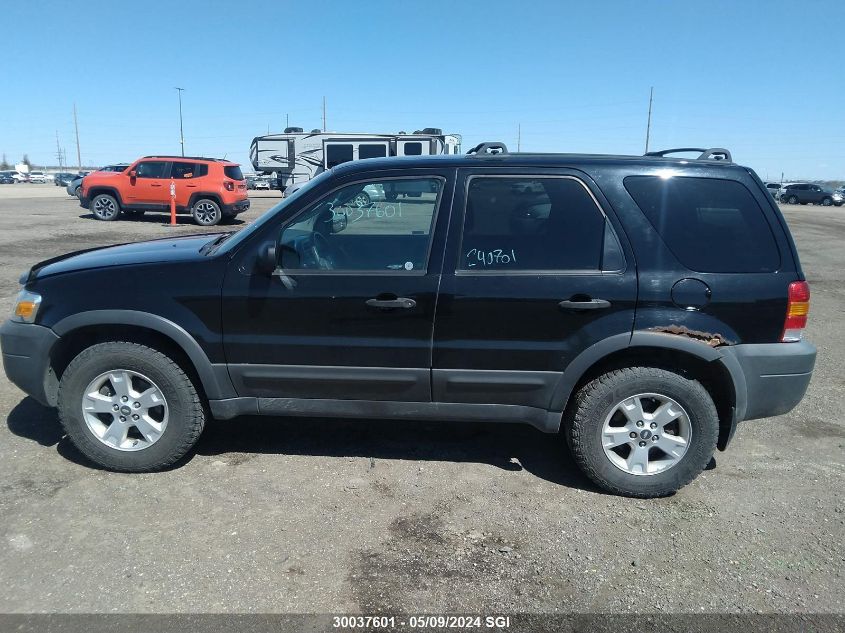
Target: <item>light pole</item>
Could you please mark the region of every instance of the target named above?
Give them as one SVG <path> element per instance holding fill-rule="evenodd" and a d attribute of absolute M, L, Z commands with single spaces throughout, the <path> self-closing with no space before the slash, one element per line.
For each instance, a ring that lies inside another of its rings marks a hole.
<path fill-rule="evenodd" d="M 182 113 L 181 94 L 184 89 L 185 88 L 175 87 L 178 93 L 179 103 L 180 134 L 181 155 L 185 157 L 184 138 L 182 117 Z"/>

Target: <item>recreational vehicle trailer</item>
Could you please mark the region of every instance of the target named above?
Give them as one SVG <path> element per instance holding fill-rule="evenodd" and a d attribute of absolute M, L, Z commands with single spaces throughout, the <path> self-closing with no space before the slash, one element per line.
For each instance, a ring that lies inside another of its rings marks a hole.
<path fill-rule="evenodd" d="M 393 156 L 460 154 L 461 136 L 456 134 L 444 134 L 439 128 L 426 128 L 410 134 L 402 133 L 392 134 L 322 132 L 318 129 L 306 134 L 301 128 L 286 128 L 285 133 L 262 136 L 253 139 L 250 149 L 250 159 L 255 171 L 260 173 L 275 174 L 281 189 L 293 186 L 300 186 L 323 171 L 341 163 L 360 159 Z"/>

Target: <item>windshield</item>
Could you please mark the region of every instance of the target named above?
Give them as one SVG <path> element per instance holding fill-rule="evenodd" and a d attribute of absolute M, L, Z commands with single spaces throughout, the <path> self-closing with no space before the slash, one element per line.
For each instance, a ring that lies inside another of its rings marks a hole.
<path fill-rule="evenodd" d="M 221 250 L 229 251 L 237 247 L 250 236 L 286 209 L 294 202 L 326 180 L 331 172 L 331 170 L 327 170 L 316 177 L 287 197 L 279 203 L 267 211 L 248 226 L 234 234 L 232 238 L 225 241 L 221 246 Z"/>

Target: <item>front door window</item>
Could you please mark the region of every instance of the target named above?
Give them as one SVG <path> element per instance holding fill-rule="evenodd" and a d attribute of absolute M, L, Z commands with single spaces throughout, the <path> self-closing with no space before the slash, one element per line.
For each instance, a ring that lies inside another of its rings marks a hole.
<path fill-rule="evenodd" d="M 336 190 L 304 212 L 282 231 L 280 243 L 282 268 L 289 272 L 349 271 L 393 272 L 403 274 L 425 271 L 436 212 L 442 188 L 442 180 L 438 178 L 389 179 L 356 183 Z"/>

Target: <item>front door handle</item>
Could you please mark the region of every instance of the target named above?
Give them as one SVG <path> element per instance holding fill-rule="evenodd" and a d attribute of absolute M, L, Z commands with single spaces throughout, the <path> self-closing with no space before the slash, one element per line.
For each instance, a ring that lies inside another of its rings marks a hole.
<path fill-rule="evenodd" d="M 161 187 L 162 185 L 163 184 L 157 183 L 151 183 L 150 187 Z"/>
<path fill-rule="evenodd" d="M 416 307 L 416 301 L 410 298 L 398 297 L 399 298 L 383 299 L 373 298 L 366 301 L 366 306 L 384 309 L 393 309 L 397 308 L 410 309 Z"/>
<path fill-rule="evenodd" d="M 611 304 L 609 301 L 601 299 L 587 299 L 582 301 L 572 300 L 559 301 L 559 307 L 565 310 L 592 310 L 609 308 Z"/>

